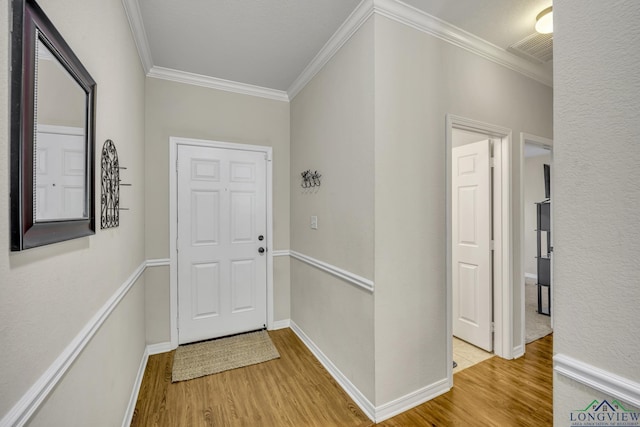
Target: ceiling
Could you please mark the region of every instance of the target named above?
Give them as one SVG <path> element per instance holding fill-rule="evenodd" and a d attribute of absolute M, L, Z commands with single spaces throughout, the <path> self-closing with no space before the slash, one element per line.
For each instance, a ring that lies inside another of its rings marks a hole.
<path fill-rule="evenodd" d="M 146 68 L 158 67 L 286 92 L 359 4 L 361 0 L 191 0 L 187 2 L 174 0 L 125 0 L 125 5 L 135 6 L 138 11 L 138 40 L 142 32 L 146 39 L 143 48 L 146 52 Z M 505 52 L 499 54 L 513 55 L 507 51 L 509 46 L 534 34 L 535 15 L 551 4 L 550 0 L 404 0 L 406 4 L 474 35 Z M 397 0 L 383 0 L 388 4 Z M 550 68 L 550 61 L 542 66 Z M 131 22 L 136 35 L 135 22 Z"/>

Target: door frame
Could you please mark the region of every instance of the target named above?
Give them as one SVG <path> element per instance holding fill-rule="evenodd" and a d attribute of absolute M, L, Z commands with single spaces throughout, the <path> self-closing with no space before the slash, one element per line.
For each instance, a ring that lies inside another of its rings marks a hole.
<path fill-rule="evenodd" d="M 519 357 L 525 354 L 526 342 L 526 321 L 525 274 L 525 238 L 524 219 L 525 215 L 524 196 L 524 173 L 525 159 L 524 154 L 525 144 L 527 143 L 551 149 L 552 167 L 553 165 L 553 140 L 543 137 L 527 133 L 521 132 L 519 141 L 520 149 L 519 167 L 520 173 L 520 227 L 519 231 L 520 241 L 520 259 L 518 260 L 520 267 L 520 279 L 521 299 L 520 303 L 521 311 L 521 331 L 520 331 L 522 347 L 521 351 L 518 351 L 515 357 Z M 552 203 L 550 216 L 552 234 L 551 245 L 553 242 L 553 205 Z M 553 283 L 553 257 L 552 255 L 551 266 L 552 285 Z M 553 200 L 554 185 L 551 182 L 551 200 Z M 554 311 L 552 309 L 551 314 L 551 326 L 553 330 L 553 315 Z M 551 296 L 550 306 L 553 307 L 553 290 Z M 550 179 L 553 181 L 553 172 Z"/>
<path fill-rule="evenodd" d="M 169 144 L 170 151 L 169 160 L 169 234 L 170 252 L 169 256 L 170 278 L 170 340 L 172 350 L 178 346 L 178 281 L 177 258 L 177 240 L 178 236 L 177 223 L 178 218 L 177 191 L 177 172 L 178 146 L 185 145 L 243 151 L 261 152 L 266 154 L 266 235 L 267 275 L 266 279 L 267 293 L 267 328 L 271 329 L 274 323 L 273 300 L 273 201 L 272 168 L 272 147 L 243 144 L 219 141 L 195 139 L 180 137 L 169 137 Z"/>
<path fill-rule="evenodd" d="M 512 232 L 511 207 L 511 172 L 512 130 L 498 126 L 451 114 L 446 114 L 446 162 L 445 166 L 446 198 L 446 285 L 447 371 L 449 386 L 453 386 L 453 371 L 452 362 L 453 358 L 452 279 L 451 275 L 452 261 L 452 222 L 451 167 L 453 142 L 452 137 L 453 128 L 483 134 L 495 140 L 493 156 L 495 160 L 494 168 L 493 203 L 494 245 L 494 293 L 493 297 L 494 311 L 494 353 L 498 356 L 510 360 L 513 356 L 512 340 L 513 317 L 513 307 L 511 281 L 513 263 L 511 237 Z M 497 187 L 501 191 L 494 191 Z"/>

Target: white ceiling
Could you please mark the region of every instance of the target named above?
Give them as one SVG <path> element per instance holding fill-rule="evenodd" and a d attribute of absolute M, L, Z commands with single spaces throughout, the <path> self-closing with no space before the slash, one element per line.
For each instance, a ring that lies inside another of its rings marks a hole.
<path fill-rule="evenodd" d="M 138 4 L 143 27 L 138 30 L 146 34 L 148 65 L 159 67 L 283 91 L 287 91 L 311 61 L 359 4 L 359 0 L 125 0 L 125 4 Z M 407 4 L 460 28 L 502 49 L 534 33 L 533 27 L 537 13 L 551 4 L 551 0 L 404 0 Z"/>

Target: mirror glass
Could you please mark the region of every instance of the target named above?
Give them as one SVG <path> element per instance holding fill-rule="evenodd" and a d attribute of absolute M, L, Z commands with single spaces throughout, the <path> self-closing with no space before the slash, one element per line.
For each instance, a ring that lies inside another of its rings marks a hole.
<path fill-rule="evenodd" d="M 84 66 L 35 0 L 11 0 L 11 52 L 10 59 L 11 67 L 10 102 L 11 108 L 10 145 L 10 185 L 11 251 L 18 251 L 95 234 L 95 215 L 94 166 L 96 84 Z"/>
<path fill-rule="evenodd" d="M 87 210 L 85 168 L 86 151 L 85 146 L 86 94 L 43 41 L 42 36 L 38 34 L 36 49 L 37 64 L 35 77 L 36 97 L 35 107 L 36 127 L 34 138 L 34 187 L 35 203 L 34 210 L 35 222 L 77 219 L 87 218 Z"/>

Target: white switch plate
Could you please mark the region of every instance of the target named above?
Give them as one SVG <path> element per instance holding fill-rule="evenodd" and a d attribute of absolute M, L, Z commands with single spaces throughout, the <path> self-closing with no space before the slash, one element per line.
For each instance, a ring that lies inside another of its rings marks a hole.
<path fill-rule="evenodd" d="M 312 229 L 318 229 L 318 220 L 317 216 L 311 216 L 311 223 L 310 225 Z"/>

